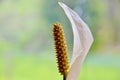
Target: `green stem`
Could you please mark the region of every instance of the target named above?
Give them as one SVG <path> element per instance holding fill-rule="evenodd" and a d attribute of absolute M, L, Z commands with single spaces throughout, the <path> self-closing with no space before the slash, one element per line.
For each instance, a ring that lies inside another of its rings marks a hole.
<path fill-rule="evenodd" d="M 66 75 L 63 75 L 63 80 L 66 80 Z"/>

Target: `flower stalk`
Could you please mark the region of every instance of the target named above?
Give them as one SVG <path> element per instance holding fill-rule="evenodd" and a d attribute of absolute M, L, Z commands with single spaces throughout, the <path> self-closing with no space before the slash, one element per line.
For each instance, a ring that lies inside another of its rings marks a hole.
<path fill-rule="evenodd" d="M 56 56 L 58 67 L 58 69 L 61 74 L 62 76 L 63 74 L 63 80 L 67 80 L 66 79 L 68 72 L 69 68 L 68 55 L 67 47 L 65 39 L 64 34 L 62 27 L 59 23 L 55 23 L 53 27 L 53 33 L 55 45 L 56 52 Z"/>

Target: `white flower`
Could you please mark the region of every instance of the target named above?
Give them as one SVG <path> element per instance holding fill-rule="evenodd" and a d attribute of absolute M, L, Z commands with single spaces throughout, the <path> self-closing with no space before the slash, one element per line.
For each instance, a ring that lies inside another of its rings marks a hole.
<path fill-rule="evenodd" d="M 79 15 L 63 3 L 62 2 L 58 2 L 60 6 L 61 6 L 69 20 L 70 20 L 72 27 L 74 38 L 74 43 L 73 50 L 72 59 L 70 64 L 70 68 L 67 76 L 67 80 L 77 80 L 79 75 L 82 64 L 91 46 L 93 42 L 93 37 L 91 32 L 89 28 L 88 29 L 88 25 L 78 16 Z"/>

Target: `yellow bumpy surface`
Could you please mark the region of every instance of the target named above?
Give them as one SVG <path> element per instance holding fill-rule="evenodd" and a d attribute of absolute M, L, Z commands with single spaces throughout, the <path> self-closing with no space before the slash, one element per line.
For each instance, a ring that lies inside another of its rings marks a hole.
<path fill-rule="evenodd" d="M 62 75 L 67 75 L 69 67 L 68 58 L 68 54 L 67 47 L 65 39 L 63 30 L 60 24 L 58 23 L 56 23 L 55 25 L 54 23 L 53 32 L 55 45 L 56 53 L 57 62 L 59 71 Z"/>

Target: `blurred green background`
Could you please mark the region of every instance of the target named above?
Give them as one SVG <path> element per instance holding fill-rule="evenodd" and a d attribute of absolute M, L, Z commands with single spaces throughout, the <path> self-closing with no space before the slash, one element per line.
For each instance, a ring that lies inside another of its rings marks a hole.
<path fill-rule="evenodd" d="M 54 42 L 53 43 L 52 29 L 52 25 L 56 22 L 60 22 L 63 26 L 67 42 L 69 54 L 69 57 L 71 57 L 73 45 L 73 38 L 72 29 L 69 21 L 63 11 L 57 3 L 58 1 L 62 1 L 63 2 L 76 11 L 81 17 L 89 26 L 93 34 L 94 38 L 94 42 L 83 64 L 79 78 L 79 80 L 120 80 L 120 15 L 119 17 L 120 11 L 120 0 L 57 0 L 4 0 L 0 0 L 0 80 L 62 80 L 62 76 L 58 73 L 55 55 Z"/>

